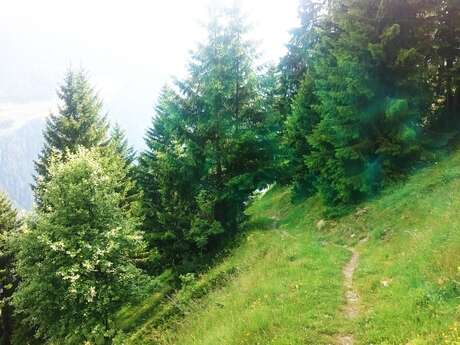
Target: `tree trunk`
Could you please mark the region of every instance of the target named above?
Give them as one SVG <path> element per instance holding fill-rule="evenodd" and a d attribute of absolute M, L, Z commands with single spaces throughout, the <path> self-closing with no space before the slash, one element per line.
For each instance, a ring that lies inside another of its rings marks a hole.
<path fill-rule="evenodd" d="M 12 308 L 7 303 L 3 309 L 2 312 L 2 332 L 3 332 L 0 345 L 11 345 L 11 339 L 13 328 L 12 312 Z"/>
<path fill-rule="evenodd" d="M 112 338 L 109 336 L 105 335 L 104 338 L 104 345 L 111 345 L 112 343 Z M 104 321 L 106 332 L 109 332 L 109 317 L 107 316 L 105 316 L 105 320 Z"/>

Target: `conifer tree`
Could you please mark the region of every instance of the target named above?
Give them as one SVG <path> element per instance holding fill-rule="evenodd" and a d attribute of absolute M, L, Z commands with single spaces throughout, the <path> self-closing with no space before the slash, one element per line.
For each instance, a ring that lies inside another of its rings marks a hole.
<path fill-rule="evenodd" d="M 267 162 L 267 172 L 271 171 L 277 183 L 284 185 L 290 183 L 291 173 L 289 166 L 289 153 L 285 145 L 282 145 L 283 137 L 285 130 L 285 116 L 283 115 L 284 99 L 281 92 L 282 86 L 282 76 L 278 67 L 273 65 L 267 65 L 262 71 L 260 78 L 260 83 L 261 105 L 260 109 L 265 115 L 264 125 L 267 130 L 267 138 L 268 150 L 272 152 L 273 157 L 272 161 Z"/>
<path fill-rule="evenodd" d="M 291 38 L 287 45 L 288 50 L 285 56 L 282 57 L 279 65 L 279 69 L 281 73 L 281 80 L 280 95 L 282 99 L 280 108 L 282 116 L 285 118 L 292 112 L 291 106 L 294 99 L 299 90 L 311 63 L 312 52 L 314 52 L 314 48 L 320 39 L 319 31 L 325 27 L 327 23 L 324 16 L 327 11 L 327 0 L 299 0 L 298 14 L 300 21 L 300 26 L 291 30 Z"/>
<path fill-rule="evenodd" d="M 110 135 L 110 145 L 112 145 L 117 153 L 122 157 L 123 157 L 126 162 L 127 167 L 131 167 L 136 159 L 136 154 L 133 147 L 129 145 L 126 135 L 123 129 L 117 124 L 112 128 Z"/>
<path fill-rule="evenodd" d="M 325 6 L 326 2 L 322 0 L 301 0 L 299 6 L 300 26 L 292 30 L 287 53 L 281 60 L 279 67 L 282 75 L 282 92 L 283 104 L 281 108 L 285 118 L 282 145 L 286 153 L 287 161 L 285 168 L 290 177 L 290 181 L 293 185 L 293 197 L 296 198 L 309 196 L 317 190 L 314 185 L 315 175 L 305 162 L 306 157 L 311 151 L 311 146 L 307 141 L 320 117 L 314 107 L 317 102 L 315 94 L 315 81 L 313 73 L 313 59 L 321 39 L 321 33 L 326 29 L 327 23 L 324 16 L 321 12 L 327 13 Z"/>
<path fill-rule="evenodd" d="M 310 74 L 306 73 L 304 79 L 299 88 L 298 92 L 294 98 L 291 108 L 291 113 L 287 118 L 285 125 L 284 144 L 287 148 L 289 162 L 288 169 L 291 175 L 291 179 L 293 186 L 293 194 L 294 198 L 300 198 L 310 196 L 316 192 L 316 172 L 307 165 L 305 160 L 312 151 L 312 147 L 309 142 L 309 138 L 312 134 L 315 127 L 319 121 L 319 115 L 314 107 L 317 102 L 314 92 L 314 82 Z"/>
<path fill-rule="evenodd" d="M 102 145 L 107 142 L 107 132 L 108 126 L 105 116 L 101 115 L 102 107 L 102 103 L 97 94 L 92 87 L 84 70 L 77 71 L 69 70 L 66 75 L 63 83 L 58 92 L 58 97 L 61 102 L 58 114 L 53 114 L 48 118 L 44 135 L 45 141 L 44 146 L 35 164 L 36 171 L 34 188 L 36 202 L 40 207 L 42 203 L 42 184 L 48 180 L 49 159 L 55 151 L 65 161 L 67 153 L 75 152 L 78 146 L 89 148 Z"/>
<path fill-rule="evenodd" d="M 135 172 L 135 166 L 136 154 L 133 148 L 129 144 L 127 139 L 125 133 L 117 123 L 111 131 L 108 145 L 104 146 L 101 150 L 107 157 L 118 156 L 124 163 L 122 167 L 125 171 L 127 177 L 126 182 L 122 187 L 126 189 L 125 199 L 123 203 L 123 207 L 128 207 L 134 216 L 142 218 L 143 216 L 141 206 L 142 192 L 135 180 L 136 179 Z"/>
<path fill-rule="evenodd" d="M 10 345 L 13 328 L 13 311 L 11 303 L 11 297 L 17 285 L 17 275 L 13 263 L 13 252 L 10 246 L 10 237 L 18 230 L 19 225 L 17 213 L 7 198 L 6 195 L 0 192 L 0 345 Z"/>
<path fill-rule="evenodd" d="M 412 46 L 420 33 L 413 29 L 420 19 L 417 6 L 407 1 L 381 1 L 352 0 L 329 2 L 329 7 L 322 12 L 327 14 L 316 24 L 305 28 L 314 32 L 304 36 L 315 37 L 308 49 L 304 47 L 305 65 L 304 80 L 298 89 L 287 123 L 287 140 L 294 152 L 291 163 L 294 167 L 294 187 L 296 191 L 311 192 L 318 189 L 329 204 L 352 203 L 376 191 L 384 182 L 397 176 L 416 158 L 420 148 L 419 137 L 423 115 L 427 113 L 430 102 L 427 96 L 427 76 L 422 52 Z"/>
<path fill-rule="evenodd" d="M 254 68 L 256 54 L 253 44 L 246 39 L 247 26 L 237 8 L 215 12 L 208 27 L 208 39 L 194 52 L 189 68 L 189 77 L 176 83 L 177 93 L 170 91 L 164 93 L 160 101 L 153 127 L 147 134 L 148 149 L 141 157 L 142 176 L 140 180 L 145 191 L 149 218 L 147 223 L 151 226 L 160 251 L 165 250 L 166 256 L 183 258 L 188 252 L 192 256 L 205 253 L 219 246 L 219 239 L 236 231 L 244 216 L 244 205 L 254 190 L 265 185 L 272 177 L 270 169 L 273 158 L 273 146 L 267 119 L 261 81 Z M 169 241 L 170 245 L 166 245 L 161 241 Z"/>
<path fill-rule="evenodd" d="M 169 265 L 181 264 L 185 257 L 190 257 L 197 249 L 187 236 L 195 209 L 194 197 L 199 185 L 201 167 L 198 161 L 193 161 L 193 157 L 191 152 L 192 146 L 184 144 L 186 138 L 182 100 L 171 88 L 165 87 L 158 100 L 156 108 L 156 116 L 153 122 L 153 126 L 147 131 L 146 142 L 148 149 L 140 155 L 138 173 L 138 181 L 143 190 L 145 219 L 144 226 L 146 237 L 154 250 L 158 250 L 161 256 L 161 263 Z"/>
<path fill-rule="evenodd" d="M 435 13 L 435 22 L 432 28 L 432 37 L 434 37 L 433 48 L 430 63 L 434 66 L 434 71 L 432 81 L 434 88 L 434 98 L 433 103 L 436 105 L 437 113 L 438 126 L 445 129 L 450 130 L 457 128 L 460 123 L 460 2 L 457 0 L 443 0 L 434 2 L 434 6 L 431 6 L 431 13 Z"/>
<path fill-rule="evenodd" d="M 205 166 L 203 193 L 213 195 L 215 199 L 214 212 L 215 219 L 226 229 L 236 229 L 243 216 L 243 204 L 253 190 L 266 182 L 265 168 L 270 161 L 272 152 L 268 149 L 270 137 L 266 126 L 267 114 L 262 111 L 261 106 L 263 101 L 260 94 L 259 83 L 254 67 L 256 52 L 253 45 L 246 37 L 248 28 L 238 8 L 232 8 L 214 16 L 208 30 L 209 34 L 207 44 L 199 48 L 194 55 L 190 68 L 190 77 L 183 85 L 182 91 L 186 94 L 193 107 L 188 115 L 190 124 L 196 129 L 197 147 L 199 151 L 196 158 L 203 157 Z"/>

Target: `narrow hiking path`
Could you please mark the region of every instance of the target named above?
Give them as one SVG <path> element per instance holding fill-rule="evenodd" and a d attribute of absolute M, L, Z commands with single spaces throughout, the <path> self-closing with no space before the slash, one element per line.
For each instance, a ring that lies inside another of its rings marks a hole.
<path fill-rule="evenodd" d="M 343 268 L 342 272 L 344 277 L 343 284 L 345 291 L 345 305 L 343 311 L 345 316 L 348 320 L 352 320 L 356 318 L 359 314 L 359 296 L 356 290 L 353 285 L 353 279 L 354 273 L 358 265 L 359 261 L 359 253 L 356 247 L 351 248 L 347 247 L 347 249 L 353 254 L 348 262 Z M 354 338 L 352 334 L 348 334 L 346 335 L 339 335 L 337 339 L 338 345 L 354 345 Z M 364 243 L 369 239 L 365 238 L 358 243 L 358 245 Z"/>
<path fill-rule="evenodd" d="M 345 293 L 346 303 L 344 311 L 345 314 L 348 319 L 354 319 L 358 315 L 358 311 L 357 304 L 359 301 L 359 297 L 356 291 L 353 287 L 353 276 L 356 269 L 358 265 L 359 258 L 359 254 L 355 248 L 348 249 L 352 252 L 352 256 L 349 262 L 344 266 L 343 270 Z"/>

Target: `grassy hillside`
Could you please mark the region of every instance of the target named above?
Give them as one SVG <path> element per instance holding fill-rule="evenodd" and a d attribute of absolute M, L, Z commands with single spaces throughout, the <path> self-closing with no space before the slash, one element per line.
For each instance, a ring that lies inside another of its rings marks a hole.
<path fill-rule="evenodd" d="M 173 296 L 166 297 L 167 291 L 160 289 L 140 305 L 125 309 L 120 315 L 120 325 L 128 334 L 127 344 L 207 344 L 211 345 L 262 344 L 336 344 L 342 334 L 353 334 L 355 344 L 398 344 L 417 345 L 460 344 L 460 325 L 457 332 L 456 321 L 460 321 L 460 216 L 460 152 L 430 167 L 423 169 L 401 184 L 388 189 L 376 199 L 359 206 L 356 211 L 335 221 L 329 221 L 319 230 L 315 224 L 322 218 L 323 210 L 318 198 L 313 198 L 296 205 L 291 204 L 289 190 L 275 187 L 248 208 L 251 221 L 248 232 L 243 235 L 238 246 L 225 255 L 217 265 L 201 276 L 184 276 L 185 287 Z M 361 253 L 353 283 L 359 293 L 358 318 L 351 320 L 342 315 L 345 302 L 342 269 L 352 255 L 345 246 L 355 246 L 359 240 L 367 237 L 368 241 L 355 247 Z"/>

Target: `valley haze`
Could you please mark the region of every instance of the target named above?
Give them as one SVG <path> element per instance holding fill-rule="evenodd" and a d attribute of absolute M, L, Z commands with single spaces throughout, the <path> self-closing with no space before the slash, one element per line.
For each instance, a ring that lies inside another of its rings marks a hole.
<path fill-rule="evenodd" d="M 5 190 L 17 207 L 30 210 L 32 203 L 31 186 L 33 170 L 32 159 L 36 158 L 42 143 L 42 133 L 46 117 L 57 110 L 56 90 L 68 68 L 85 68 L 104 103 L 104 110 L 112 124 L 117 123 L 125 130 L 130 144 L 138 151 L 144 148 L 143 138 L 145 130 L 151 123 L 158 94 L 165 84 L 173 82 L 173 77 L 180 77 L 186 74 L 186 63 L 190 51 L 204 35 L 203 23 L 211 6 L 231 5 L 234 1 L 211 0 L 173 1 L 157 1 L 135 0 L 130 3 L 106 0 L 96 1 L 85 0 L 77 2 L 20 0 L 3 3 L 0 15 L 0 43 L 2 50 L 0 57 L 0 159 L 0 190 Z M 276 62 L 285 51 L 285 45 L 289 39 L 289 31 L 297 21 L 297 0 L 278 1 L 245 0 L 239 2 L 254 29 L 254 37 L 265 60 L 260 62 Z"/>

